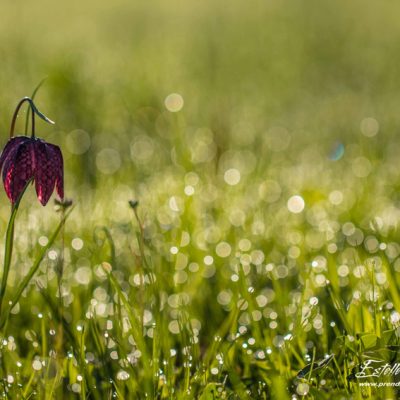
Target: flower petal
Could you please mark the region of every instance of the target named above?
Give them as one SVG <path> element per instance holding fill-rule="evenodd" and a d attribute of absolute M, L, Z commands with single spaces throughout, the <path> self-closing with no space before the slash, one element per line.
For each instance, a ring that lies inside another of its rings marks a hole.
<path fill-rule="evenodd" d="M 55 185 L 57 193 L 62 200 L 64 197 L 64 190 L 63 167 L 63 157 L 60 148 L 57 146 L 52 144 L 46 143 L 46 146 L 51 156 L 52 162 L 51 167 L 54 171 L 55 176 L 56 178 Z"/>
<path fill-rule="evenodd" d="M 25 143 L 23 142 L 29 141 L 29 138 L 24 136 L 18 136 L 10 139 L 6 144 L 1 154 L 0 159 L 0 170 L 1 170 L 5 162 L 8 158 L 12 158 L 15 154 L 20 144 Z"/>
<path fill-rule="evenodd" d="M 34 173 L 35 179 L 35 186 L 37 195 L 39 200 L 44 207 L 50 198 L 55 186 L 56 178 L 56 172 L 54 166 L 54 160 L 53 155 L 51 150 L 45 142 L 40 140 L 36 140 L 34 144 L 35 158 L 36 164 Z"/>
<path fill-rule="evenodd" d="M 33 176 L 34 169 L 33 150 L 33 143 L 29 140 L 19 144 L 15 151 L 11 154 L 11 149 L 9 156 L 6 157 L 3 170 L 3 180 L 6 193 L 13 204 L 15 203 L 28 182 Z"/>

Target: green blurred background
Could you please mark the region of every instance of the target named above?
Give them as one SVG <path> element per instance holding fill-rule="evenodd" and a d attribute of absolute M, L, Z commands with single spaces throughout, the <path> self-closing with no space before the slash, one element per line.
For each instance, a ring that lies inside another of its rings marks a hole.
<path fill-rule="evenodd" d="M 133 2 L 117 0 L 113 2 L 71 1 L 62 3 L 9 1 L 2 5 L 0 31 L 0 55 L 2 59 L 0 109 L 1 142 L 5 143 L 12 113 L 18 99 L 29 94 L 43 78 L 47 78 L 36 99 L 37 106 L 58 124 L 54 128 L 39 121 L 37 135 L 62 147 L 65 159 L 66 193 L 78 205 L 70 224 L 71 229 L 90 243 L 94 226 L 104 224 L 117 229 L 119 255 L 129 251 L 123 229 L 132 217 L 127 201 L 138 198 L 148 238 L 174 271 L 175 261 L 169 249 L 181 240 L 182 230 L 195 237 L 190 256 L 196 262 L 211 252 L 220 241 L 226 240 L 233 246 L 246 236 L 277 262 L 286 258 L 287 247 L 301 243 L 290 236 L 291 229 L 298 229 L 305 238 L 301 261 L 306 261 L 335 236 L 337 222 L 353 220 L 368 228 L 369 220 L 379 215 L 386 233 L 398 223 L 398 157 L 400 146 L 397 136 L 398 120 L 400 26 L 397 22 L 398 2 L 258 1 L 204 2 L 164 1 Z M 29 228 L 49 227 L 56 216 L 25 201 L 23 209 L 30 214 Z M 305 199 L 307 214 L 295 215 L 287 210 L 287 199 L 298 193 Z M 165 104 L 170 93 L 178 93 L 182 108 L 172 113 Z M 330 218 L 329 234 L 321 240 L 321 221 Z M 2 215 L 4 225 L 9 211 L 5 205 Z M 37 237 L 28 230 L 28 240 L 34 242 Z M 34 205 L 34 193 L 32 189 L 28 194 Z M 23 131 L 24 114 L 18 128 Z M 1 202 L 7 204 L 6 196 L 2 193 Z"/>
<path fill-rule="evenodd" d="M 144 355 L 158 345 L 154 366 L 165 369 L 166 385 L 160 381 L 158 390 L 180 386 L 182 394 L 193 381 L 201 394 L 208 381 L 226 382 L 225 371 L 229 374 L 228 386 L 245 393 L 243 379 L 262 385 L 284 387 L 311 358 L 330 354 L 340 333 L 381 332 L 372 311 L 376 290 L 380 292 L 382 324 L 389 329 L 393 307 L 400 310 L 400 301 L 395 284 L 400 267 L 397 226 L 400 221 L 399 172 L 400 23 L 398 1 L 276 1 L 176 1 L 95 1 L 5 0 L 0 8 L 0 145 L 6 144 L 11 116 L 19 98 L 30 94 L 43 78 L 47 78 L 36 98 L 38 108 L 57 123 L 55 127 L 38 121 L 36 135 L 61 146 L 65 161 L 65 192 L 77 205 L 66 226 L 63 305 L 67 321 L 72 327 L 84 321 L 101 343 L 106 331 L 128 355 L 136 350 L 113 310 L 116 305 L 110 284 L 99 266 L 105 261 L 113 262 L 115 276 L 138 316 L 147 315 L 144 327 L 145 343 L 138 347 Z M 31 188 L 22 203 L 22 214 L 18 215 L 15 251 L 9 285 L 14 287 L 30 266 L 29 262 L 59 216 L 49 207 L 41 208 Z M 10 330 L 25 347 L 27 336 L 15 329 L 26 325 L 38 331 L 38 312 L 48 308 L 37 292 L 21 300 L 21 311 L 11 317 Z M 52 298 L 56 296 L 56 259 L 61 253 L 59 241 L 46 256 L 34 283 Z M 143 258 L 135 238 L 138 227 L 127 201 L 139 199 L 139 215 L 144 224 L 145 257 L 152 260 L 148 269 L 158 279 L 142 289 Z M 106 387 L 123 364 L 105 350 L 104 365 L 89 338 L 86 343 L 92 353 L 91 362 Z M 145 375 L 152 383 L 159 375 L 131 366 L 131 381 L 119 383 L 124 393 L 144 393 L 138 384 Z M 96 227 L 105 224 L 115 241 L 115 259 L 110 259 L 109 250 Z M 1 192 L 0 224 L 4 232 L 9 213 L 8 200 Z M 38 344 L 26 356 L 24 382 L 28 381 Z M 182 364 L 189 346 L 193 351 L 193 364 Z M 333 297 L 343 300 L 347 314 L 340 314 Z M 377 276 L 370 281 L 365 265 L 373 265 Z M 53 328 L 53 319 L 49 316 L 40 329 Z M 22 112 L 17 129 L 23 132 L 25 118 Z M 212 339 L 222 335 L 221 351 Z M 344 356 L 339 361 L 342 372 L 348 367 Z M 336 369 L 328 386 L 335 387 Z M 218 350 L 229 364 L 220 363 Z M 203 377 L 195 375 L 205 364 Z"/>
<path fill-rule="evenodd" d="M 72 1 L 56 4 L 50 1 L 29 2 L 7 1 L 2 5 L 0 51 L 2 61 L 0 111 L 0 127 L 5 141 L 13 108 L 19 98 L 30 93 L 42 78 L 48 77 L 37 98 L 38 106 L 57 122 L 56 128 L 40 125 L 43 137 L 62 146 L 66 160 L 67 192 L 74 198 L 88 188 L 106 186 L 116 182 L 135 188 L 147 177 L 171 165 L 170 150 L 180 144 L 184 147 L 196 140 L 196 129 L 204 127 L 211 129 L 214 163 L 226 149 L 247 148 L 267 164 L 271 155 L 261 151 L 262 138 L 271 126 L 284 126 L 290 133 L 289 162 L 294 161 L 305 146 L 317 144 L 326 155 L 337 142 L 347 143 L 357 139 L 361 119 L 372 116 L 380 122 L 379 137 L 370 144 L 382 146 L 396 142 L 399 86 L 398 58 L 400 28 L 397 20 L 398 2 L 258 1 L 249 2 L 195 1 L 145 1 L 134 2 L 117 0 L 113 2 Z M 173 91 L 182 94 L 184 106 L 177 119 L 164 108 L 164 98 Z M 117 153 L 105 153 L 105 167 L 99 169 L 96 160 L 103 149 L 114 149 Z M 135 148 L 134 141 L 139 135 L 150 138 L 151 142 L 142 141 Z M 145 144 L 152 154 L 141 158 L 140 152 Z M 78 131 L 69 136 L 76 129 L 84 130 L 87 134 Z"/>

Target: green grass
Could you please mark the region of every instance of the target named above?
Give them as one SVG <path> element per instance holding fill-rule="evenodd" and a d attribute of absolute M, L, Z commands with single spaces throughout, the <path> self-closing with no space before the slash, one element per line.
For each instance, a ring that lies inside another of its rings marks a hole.
<path fill-rule="evenodd" d="M 53 202 L 42 208 L 29 186 L 21 202 L 14 226 L 14 246 L 0 322 L 0 394 L 8 399 L 289 399 L 398 398 L 396 387 L 361 386 L 355 375 L 364 361 L 375 357 L 392 364 L 398 361 L 400 297 L 399 193 L 400 184 L 399 95 L 400 91 L 398 2 L 353 2 L 223 1 L 71 1 L 61 5 L 45 0 L 33 3 L 8 2 L 1 7 L 0 52 L 2 61 L 0 108 L 1 145 L 6 144 L 12 111 L 21 97 L 31 94 L 42 79 L 46 78 L 34 101 L 44 114 L 57 122 L 52 127 L 37 119 L 37 136 L 60 146 L 64 153 L 66 194 L 75 204 L 64 226 Z M 0 233 L 5 239 L 10 212 L 9 201 L 1 190 Z M 185 103 L 179 112 L 169 112 L 164 101 L 170 93 L 180 93 Z M 295 194 L 304 200 L 304 209 L 296 215 L 288 202 Z M 24 132 L 25 117 L 22 112 L 16 132 Z M 133 200 L 140 202 L 134 209 L 128 202 Z M 386 380 L 369 378 L 370 384 Z"/>

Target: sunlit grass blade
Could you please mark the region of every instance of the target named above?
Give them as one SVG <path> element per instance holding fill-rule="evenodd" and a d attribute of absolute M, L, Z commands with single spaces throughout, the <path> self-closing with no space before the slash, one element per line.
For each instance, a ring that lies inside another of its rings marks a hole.
<path fill-rule="evenodd" d="M 53 233 L 49 239 L 48 243 L 42 247 L 32 266 L 18 287 L 15 293 L 12 297 L 10 301 L 10 305 L 8 310 L 4 318 L 0 322 L 0 327 L 3 327 L 7 321 L 10 313 L 12 309 L 18 302 L 23 292 L 27 287 L 35 274 L 48 251 L 54 243 L 66 220 L 74 209 L 72 207 L 65 215 L 63 219 L 59 223 Z"/>
<path fill-rule="evenodd" d="M 122 290 L 118 282 L 113 275 L 109 264 L 103 264 L 103 269 L 106 273 L 109 280 L 115 292 L 118 296 L 118 301 L 120 301 L 124 307 L 128 316 L 130 323 L 130 330 L 135 341 L 142 354 L 142 362 L 144 366 L 149 366 L 151 358 L 145 341 L 143 335 L 141 318 L 138 318 L 135 314 L 133 307 L 128 301 L 125 294 Z M 148 394 L 152 392 L 153 382 L 154 377 L 149 378 L 146 370 L 144 376 L 145 374 L 144 385 L 146 386 Z M 119 323 L 123 323 L 120 320 Z"/>

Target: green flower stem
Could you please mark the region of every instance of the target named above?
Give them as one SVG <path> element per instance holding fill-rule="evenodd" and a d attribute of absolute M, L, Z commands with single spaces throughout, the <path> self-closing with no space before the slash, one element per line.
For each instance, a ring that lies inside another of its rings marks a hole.
<path fill-rule="evenodd" d="M 8 223 L 6 235 L 4 261 L 3 274 L 0 289 L 0 316 L 2 316 L 2 306 L 7 285 L 8 276 L 11 262 L 12 254 L 14 239 L 14 233 L 15 219 L 18 211 L 19 205 L 24 193 L 30 182 L 28 181 L 16 202 L 12 207 L 11 215 Z"/>
<path fill-rule="evenodd" d="M 39 116 L 42 119 L 48 123 L 53 124 L 55 123 L 39 111 L 34 104 L 32 99 L 28 97 L 23 97 L 25 98 L 21 99 L 16 108 L 12 119 L 10 130 L 10 137 L 11 139 L 14 135 L 15 126 L 18 114 L 19 111 L 24 102 L 28 102 L 30 106 L 32 113 L 32 137 L 35 137 L 35 115 Z"/>
<path fill-rule="evenodd" d="M 33 92 L 31 96 L 32 101 L 34 100 L 37 93 L 47 78 L 45 78 L 40 81 L 40 82 L 36 87 Z M 31 110 L 30 106 L 27 110 L 26 114 L 25 129 L 25 137 L 27 134 L 29 122 L 29 119 L 31 111 Z"/>

